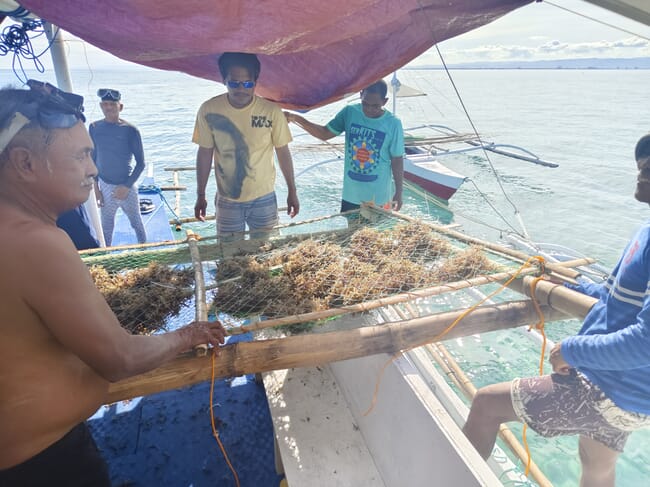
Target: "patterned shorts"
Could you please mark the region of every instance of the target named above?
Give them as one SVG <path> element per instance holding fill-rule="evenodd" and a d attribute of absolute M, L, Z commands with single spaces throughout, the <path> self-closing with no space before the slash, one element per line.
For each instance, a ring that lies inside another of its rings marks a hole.
<path fill-rule="evenodd" d="M 599 388 L 580 373 L 574 370 L 567 376 L 557 374 L 513 380 L 511 387 L 511 393 L 513 408 L 520 420 L 526 423 L 539 434 L 545 437 L 579 434 L 599 442 L 616 452 L 622 452 L 630 432 L 650 425 L 650 416 L 624 410 L 616 406 Z"/>
<path fill-rule="evenodd" d="M 217 233 L 225 237 L 228 234 L 237 234 L 245 231 L 245 227 L 247 224 L 253 238 L 259 238 L 269 233 L 278 223 L 278 210 L 276 194 L 273 192 L 253 200 L 245 202 L 238 202 L 222 198 L 217 194 L 215 201 L 217 208 Z"/>

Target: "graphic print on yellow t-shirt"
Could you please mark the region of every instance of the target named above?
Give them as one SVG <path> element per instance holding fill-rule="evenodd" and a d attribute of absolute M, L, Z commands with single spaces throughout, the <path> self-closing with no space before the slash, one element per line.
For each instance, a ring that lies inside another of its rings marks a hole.
<path fill-rule="evenodd" d="M 286 120 L 280 108 L 274 104 L 258 97 L 248 106 L 242 109 L 233 108 L 227 100 L 227 95 L 220 95 L 205 102 L 199 110 L 194 131 L 193 141 L 201 146 L 214 148 L 214 164 L 218 191 L 222 197 L 241 202 L 250 201 L 274 191 L 275 175 L 274 148 L 286 146 L 292 139 Z"/>

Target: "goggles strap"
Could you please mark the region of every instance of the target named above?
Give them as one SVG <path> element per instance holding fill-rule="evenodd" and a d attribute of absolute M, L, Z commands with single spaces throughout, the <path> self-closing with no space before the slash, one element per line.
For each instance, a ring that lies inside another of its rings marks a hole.
<path fill-rule="evenodd" d="M 11 122 L 8 127 L 0 132 L 0 153 L 4 151 L 4 150 L 19 131 L 31 121 L 20 112 L 16 112 L 13 116 Z"/>

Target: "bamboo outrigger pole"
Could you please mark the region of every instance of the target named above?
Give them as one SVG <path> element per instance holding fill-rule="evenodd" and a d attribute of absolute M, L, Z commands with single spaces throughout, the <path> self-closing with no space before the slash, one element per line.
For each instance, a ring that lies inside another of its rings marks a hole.
<path fill-rule="evenodd" d="M 394 354 L 405 349 L 436 341 L 438 336 L 465 311 L 453 311 L 404 321 L 350 330 L 318 334 L 293 336 L 277 339 L 242 342 L 220 347 L 220 355 L 216 361 L 214 374 L 217 379 L 273 370 L 320 365 L 326 363 L 380 353 Z M 189 385 L 208 380 L 212 375 L 211 357 L 182 356 L 157 369 L 110 385 L 107 402 L 112 402 Z M 537 321 L 538 315 L 531 301 L 526 300 L 481 307 L 467 316 L 455 327 L 445 335 L 446 339 L 525 325 Z M 548 320 L 563 319 L 565 315 L 548 307 L 541 307 Z"/>
<path fill-rule="evenodd" d="M 426 347 L 430 354 L 436 362 L 470 401 L 476 395 L 477 389 L 463 371 L 444 346 L 440 342 L 433 345 L 427 345 Z M 515 455 L 525 464 L 528 459 L 527 452 L 506 424 L 501 424 L 498 433 L 501 438 Z M 531 461 L 530 468 L 530 474 L 540 487 L 552 487 L 552 484 L 537 465 L 535 462 Z"/>

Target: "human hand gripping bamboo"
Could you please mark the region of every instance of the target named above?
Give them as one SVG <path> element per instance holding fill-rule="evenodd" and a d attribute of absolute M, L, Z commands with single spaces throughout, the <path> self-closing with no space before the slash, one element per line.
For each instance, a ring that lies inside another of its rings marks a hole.
<path fill-rule="evenodd" d="M 209 346 L 212 346 L 213 352 L 217 357 L 220 353 L 219 345 L 225 342 L 226 331 L 222 324 L 218 321 L 195 321 L 177 330 L 181 336 L 186 350 L 193 350 L 197 356 L 203 356 L 207 354 Z"/>
<path fill-rule="evenodd" d="M 572 367 L 565 361 L 561 353 L 561 342 L 557 342 L 553 347 L 550 352 L 549 357 L 549 361 L 553 367 L 553 371 L 561 375 L 568 375 Z"/>

